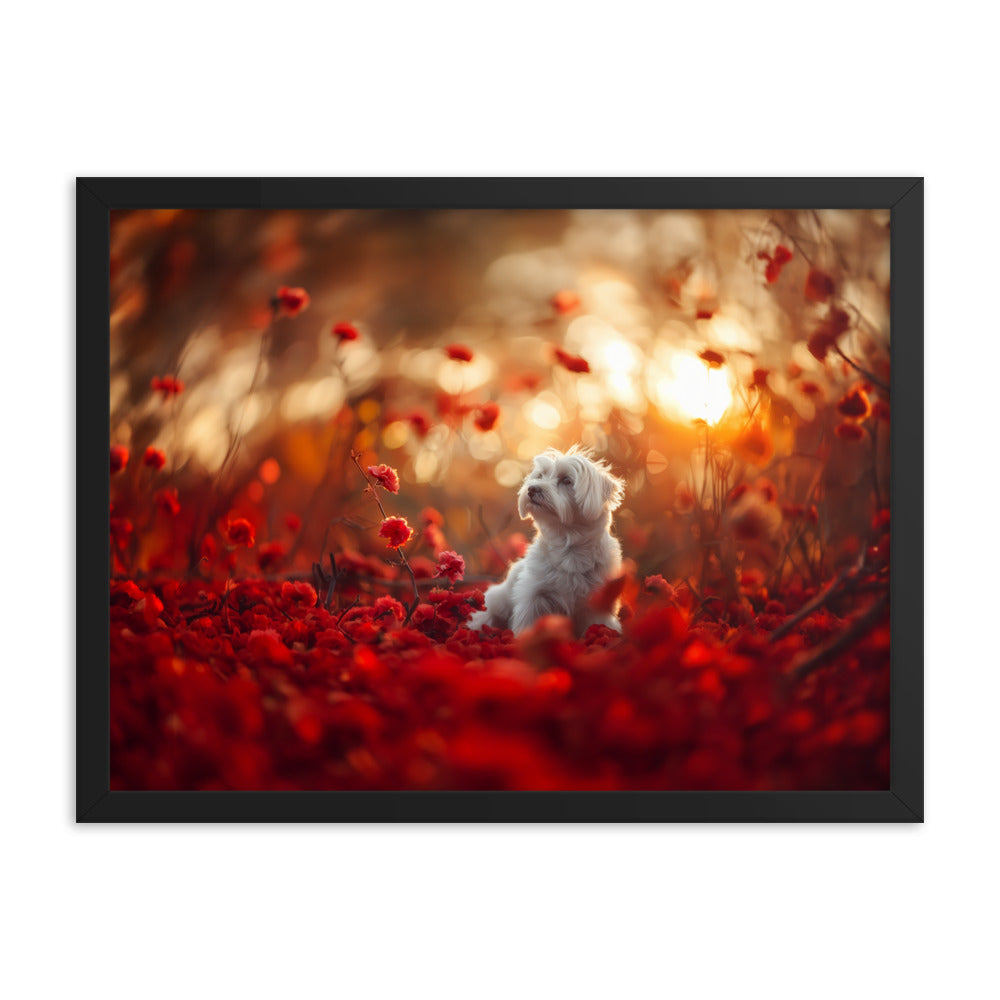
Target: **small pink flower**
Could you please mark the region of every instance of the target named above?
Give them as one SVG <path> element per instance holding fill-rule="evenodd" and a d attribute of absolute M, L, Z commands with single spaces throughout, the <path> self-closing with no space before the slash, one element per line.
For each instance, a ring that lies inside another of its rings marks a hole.
<path fill-rule="evenodd" d="M 390 467 L 383 464 L 368 467 L 367 472 L 377 484 L 387 491 L 394 494 L 398 494 L 399 490 L 399 480 L 397 472 Z"/>
<path fill-rule="evenodd" d="M 438 553 L 435 576 L 443 576 L 454 582 L 458 582 L 464 577 L 465 569 L 465 563 L 464 558 L 453 551 L 446 550 Z"/>

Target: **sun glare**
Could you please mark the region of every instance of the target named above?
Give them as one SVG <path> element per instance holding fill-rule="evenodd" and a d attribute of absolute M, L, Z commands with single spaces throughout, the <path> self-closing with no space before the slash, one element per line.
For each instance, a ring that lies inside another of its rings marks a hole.
<path fill-rule="evenodd" d="M 733 397 L 728 376 L 724 370 L 708 368 L 703 362 L 690 355 L 678 354 L 671 359 L 669 372 L 658 377 L 652 385 L 656 400 L 660 408 L 688 419 L 701 419 L 712 425 L 718 422 L 732 403 Z"/>

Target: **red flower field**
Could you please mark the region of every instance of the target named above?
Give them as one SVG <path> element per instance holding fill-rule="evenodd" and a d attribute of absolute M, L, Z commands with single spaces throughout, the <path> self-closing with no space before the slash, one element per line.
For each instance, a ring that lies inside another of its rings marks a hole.
<path fill-rule="evenodd" d="M 111 781 L 113 789 L 886 789 L 889 778 L 889 362 L 885 226 L 878 213 L 525 214 L 405 218 L 392 214 L 167 212 L 114 214 L 110 482 Z M 603 611 L 620 605 L 621 635 L 600 625 L 575 638 L 566 619 L 545 617 L 523 634 L 465 627 L 486 590 L 527 547 L 532 529 L 514 513 L 514 494 L 535 453 L 580 442 L 608 460 L 627 485 L 615 525 L 626 567 L 592 598 Z M 480 226 L 471 244 L 459 224 Z"/>

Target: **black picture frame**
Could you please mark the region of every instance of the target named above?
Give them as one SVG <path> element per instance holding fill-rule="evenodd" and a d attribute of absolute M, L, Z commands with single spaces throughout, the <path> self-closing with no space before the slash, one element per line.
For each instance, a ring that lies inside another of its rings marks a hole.
<path fill-rule="evenodd" d="M 76 190 L 77 298 L 77 510 L 76 817 L 78 822 L 600 822 L 923 821 L 923 393 L 924 187 L 922 178 L 444 178 L 78 178 Z M 691 792 L 669 791 L 564 792 L 336 792 L 138 792 L 110 790 L 108 481 L 89 474 L 107 462 L 109 377 L 109 219 L 111 210 L 137 208 L 335 208 L 882 208 L 891 211 L 891 328 L 893 333 L 891 455 L 892 495 L 890 613 L 891 617 L 890 788 L 884 791 Z"/>

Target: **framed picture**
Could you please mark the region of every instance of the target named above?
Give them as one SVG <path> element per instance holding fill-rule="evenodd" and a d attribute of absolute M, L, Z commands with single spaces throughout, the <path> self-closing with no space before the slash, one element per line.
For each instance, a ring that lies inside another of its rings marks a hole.
<path fill-rule="evenodd" d="M 88 821 L 923 821 L 923 183 L 919 178 L 757 179 L 83 179 L 77 182 L 77 820 Z"/>

